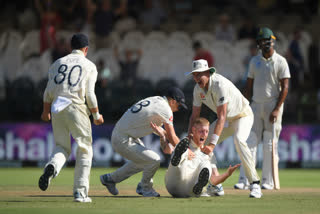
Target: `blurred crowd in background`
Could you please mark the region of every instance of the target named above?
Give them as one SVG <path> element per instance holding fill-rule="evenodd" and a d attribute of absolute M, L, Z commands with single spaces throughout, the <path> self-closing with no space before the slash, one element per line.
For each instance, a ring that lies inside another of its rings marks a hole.
<path fill-rule="evenodd" d="M 255 39 L 258 27 L 268 27 L 273 30 L 276 37 L 275 51 L 286 57 L 291 71 L 290 89 L 285 106 L 283 124 L 318 123 L 320 116 L 320 81 L 319 74 L 320 2 L 316 0 L 284 0 L 280 1 L 248 0 L 237 1 L 227 0 L 42 0 L 10 1 L 0 0 L 0 113 L 0 121 L 39 121 L 42 108 L 42 97 L 47 81 L 47 71 L 52 62 L 70 52 L 69 41 L 73 33 L 82 32 L 89 36 L 90 44 L 88 58 L 96 64 L 99 73 L 96 89 L 100 110 L 107 122 L 113 123 L 136 101 L 148 96 L 159 95 L 169 86 L 177 85 L 185 92 L 189 111 L 177 114 L 175 121 L 185 123 L 191 111 L 194 82 L 191 77 L 185 76 L 185 72 L 190 72 L 193 59 L 204 58 L 208 60 L 210 66 L 215 66 L 218 72 L 228 78 L 242 91 L 245 84 L 248 63 L 251 57 L 258 53 Z"/>

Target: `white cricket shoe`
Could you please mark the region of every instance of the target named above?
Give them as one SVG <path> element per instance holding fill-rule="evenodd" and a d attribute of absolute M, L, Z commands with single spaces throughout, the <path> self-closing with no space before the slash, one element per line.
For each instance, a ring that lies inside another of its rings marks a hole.
<path fill-rule="evenodd" d="M 50 183 L 50 182 L 54 175 L 55 171 L 54 165 L 50 164 L 45 167 L 44 172 L 39 179 L 38 185 L 41 190 L 44 191 L 47 189 Z"/>
<path fill-rule="evenodd" d="M 207 187 L 207 194 L 210 196 L 223 196 L 224 194 L 224 190 L 222 184 L 215 185 L 209 184 Z"/>
<path fill-rule="evenodd" d="M 267 190 L 273 190 L 274 188 L 274 186 L 269 184 L 264 183 L 264 184 L 261 185 L 261 188 Z"/>
<path fill-rule="evenodd" d="M 249 197 L 254 198 L 261 198 L 263 194 L 262 195 L 261 189 L 259 184 L 251 184 L 250 189 L 251 191 Z"/>
<path fill-rule="evenodd" d="M 111 194 L 114 195 L 118 195 L 119 193 L 118 189 L 116 188 L 116 184 L 112 179 L 110 175 L 111 174 L 104 174 L 106 175 L 102 175 L 100 176 L 100 180 L 102 184 L 102 185 L 106 186 L 106 187 Z"/>
<path fill-rule="evenodd" d="M 234 185 L 235 190 L 236 189 L 245 190 L 249 189 L 249 185 L 247 185 L 244 183 L 238 183 Z"/>
<path fill-rule="evenodd" d="M 77 192 L 75 192 L 74 195 L 74 202 L 86 203 L 90 203 L 92 202 L 91 198 L 87 196 L 83 196 L 81 193 Z"/>

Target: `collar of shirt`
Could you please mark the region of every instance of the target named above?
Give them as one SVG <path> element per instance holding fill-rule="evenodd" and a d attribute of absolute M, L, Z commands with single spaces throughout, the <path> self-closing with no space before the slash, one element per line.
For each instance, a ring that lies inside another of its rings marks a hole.
<path fill-rule="evenodd" d="M 193 140 L 190 140 L 190 147 L 192 151 L 200 150 L 200 147 L 196 144 L 195 143 Z"/>
<path fill-rule="evenodd" d="M 84 56 L 84 53 L 80 50 L 72 50 L 72 53 L 75 54 L 79 54 Z"/>
<path fill-rule="evenodd" d="M 274 61 L 276 55 L 276 51 L 275 49 L 273 55 L 269 58 L 267 59 L 263 57 L 262 52 L 260 52 L 260 55 L 259 53 L 261 59 L 265 61 Z"/>
<path fill-rule="evenodd" d="M 166 102 L 170 108 L 171 109 L 170 105 L 169 104 L 168 100 L 166 96 L 162 96 L 162 97 Z"/>

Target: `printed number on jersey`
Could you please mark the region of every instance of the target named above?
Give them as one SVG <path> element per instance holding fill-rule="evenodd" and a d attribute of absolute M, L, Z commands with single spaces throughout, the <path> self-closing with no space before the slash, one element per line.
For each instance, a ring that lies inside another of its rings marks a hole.
<path fill-rule="evenodd" d="M 68 85 L 72 86 L 72 87 L 76 86 L 79 82 L 82 74 L 82 68 L 80 65 L 76 65 L 72 66 L 70 70 L 68 70 L 68 66 L 65 64 L 61 64 L 58 69 L 58 72 L 54 78 L 54 82 L 57 84 L 59 84 L 63 83 L 66 79 L 67 76 Z M 78 77 L 76 81 L 72 80 L 74 76 L 72 75 L 78 75 Z"/>
<path fill-rule="evenodd" d="M 145 100 L 143 101 L 142 101 L 134 105 L 130 108 L 130 111 L 133 113 L 137 113 L 141 111 L 143 107 L 146 107 L 150 105 L 150 101 L 149 100 Z"/>

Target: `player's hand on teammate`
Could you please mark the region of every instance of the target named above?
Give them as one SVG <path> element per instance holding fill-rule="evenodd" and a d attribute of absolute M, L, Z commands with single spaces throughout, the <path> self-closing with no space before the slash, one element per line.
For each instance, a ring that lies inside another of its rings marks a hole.
<path fill-rule="evenodd" d="M 193 151 L 189 149 L 188 150 L 188 160 L 193 160 L 191 159 L 195 158 L 195 155 Z"/>
<path fill-rule="evenodd" d="M 96 125 L 100 125 L 104 123 L 104 120 L 103 115 L 100 114 L 100 118 L 97 120 L 94 119 L 94 124 Z"/>
<path fill-rule="evenodd" d="M 209 155 L 213 152 L 215 146 L 212 144 L 208 145 L 207 145 L 201 148 L 201 151 L 206 154 Z"/>
<path fill-rule="evenodd" d="M 228 169 L 227 170 L 228 176 L 231 176 L 235 170 L 239 167 L 240 167 L 241 164 L 237 164 L 233 166 L 230 165 Z"/>
<path fill-rule="evenodd" d="M 161 137 L 165 137 L 165 130 L 161 127 L 152 122 L 150 122 L 150 127 L 153 129 L 154 133 Z"/>
<path fill-rule="evenodd" d="M 41 115 L 41 119 L 46 122 L 50 121 L 51 120 L 51 116 L 50 112 L 47 112 L 43 111 Z"/>

